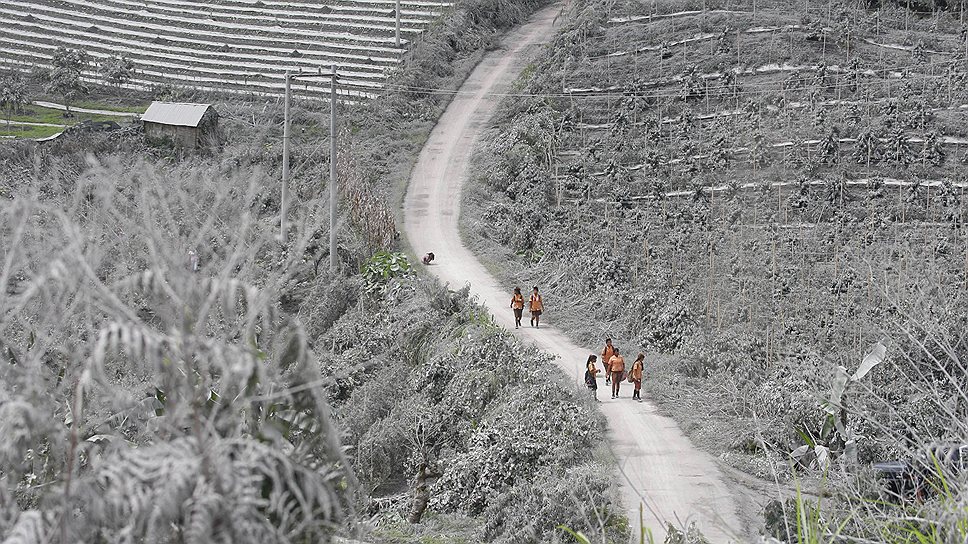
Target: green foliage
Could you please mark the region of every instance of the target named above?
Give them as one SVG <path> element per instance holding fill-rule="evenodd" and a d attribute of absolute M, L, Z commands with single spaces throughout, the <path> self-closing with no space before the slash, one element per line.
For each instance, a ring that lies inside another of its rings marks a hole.
<path fill-rule="evenodd" d="M 379 251 L 364 262 L 361 268 L 361 272 L 364 283 L 364 289 L 368 292 L 372 293 L 386 290 L 391 284 L 391 280 L 402 278 L 412 273 L 413 269 L 407 256 L 401 252 L 393 252 Z"/>

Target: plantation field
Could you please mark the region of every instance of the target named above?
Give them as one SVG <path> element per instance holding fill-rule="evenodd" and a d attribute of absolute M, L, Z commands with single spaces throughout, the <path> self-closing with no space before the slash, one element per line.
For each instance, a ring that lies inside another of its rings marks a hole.
<path fill-rule="evenodd" d="M 646 388 L 699 442 L 732 465 L 767 481 L 822 475 L 844 502 L 831 501 L 832 518 L 851 519 L 850 535 L 891 542 L 878 523 L 897 513 L 859 505 L 870 498 L 846 487 L 875 462 L 907 455 L 925 443 L 965 440 L 965 316 L 968 309 L 968 240 L 965 193 L 968 182 L 968 44 L 963 5 L 757 2 L 588 2 L 578 3 L 558 36 L 519 84 L 477 157 L 479 171 L 462 216 L 469 240 L 510 284 L 542 285 L 549 321 L 587 344 L 611 335 L 626 351 L 648 351 Z M 950 529 L 952 503 L 943 500 L 918 511 L 927 527 Z M 875 346 L 886 345 L 886 359 L 861 380 L 846 380 Z M 797 464 L 789 455 L 795 451 L 815 456 Z"/>
<path fill-rule="evenodd" d="M 138 74 L 126 85 L 141 90 L 164 85 L 182 86 L 201 90 L 262 95 L 281 95 L 285 70 L 314 74 L 328 73 L 335 64 L 340 76 L 340 94 L 350 97 L 370 98 L 379 93 L 388 72 L 399 66 L 406 51 L 422 33 L 452 7 L 452 2 L 429 0 L 405 0 L 401 2 L 399 47 L 395 38 L 395 2 L 391 0 L 343 0 L 326 4 L 307 0 L 272 2 L 233 0 L 190 1 L 180 0 L 16 0 L 0 5 L 0 68 L 49 67 L 54 50 L 60 46 L 88 51 L 95 63 L 118 54 L 134 60 Z M 329 92 L 328 78 L 301 80 L 293 92 L 304 97 L 319 97 Z M 97 66 L 91 65 L 83 75 L 97 81 Z"/>

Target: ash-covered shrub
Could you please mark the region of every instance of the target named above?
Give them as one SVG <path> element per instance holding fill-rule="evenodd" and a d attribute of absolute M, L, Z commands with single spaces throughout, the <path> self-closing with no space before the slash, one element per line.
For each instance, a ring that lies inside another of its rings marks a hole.
<path fill-rule="evenodd" d="M 489 524 L 480 538 L 490 541 L 546 541 L 559 523 L 596 532 L 595 517 L 588 514 L 589 504 L 616 515 L 612 521 L 619 526 L 620 509 L 610 497 L 610 472 L 591 453 L 604 442 L 604 421 L 580 392 L 560 383 L 559 370 L 549 364 L 545 356 L 517 345 L 513 337 L 493 324 L 490 317 L 463 293 L 454 293 L 414 278 L 406 281 L 400 304 L 389 304 L 385 298 L 368 299 L 361 315 L 347 315 L 344 322 L 364 318 L 380 325 L 371 330 L 371 337 L 396 338 L 395 342 L 363 342 L 351 357 L 365 364 L 366 382 L 353 389 L 337 409 L 348 443 L 352 445 L 354 464 L 364 486 L 383 494 L 410 493 L 412 480 L 423 463 L 429 466 L 435 475 L 429 489 L 432 512 L 457 513 L 493 520 L 501 513 L 502 524 Z M 563 501 L 549 488 L 564 489 L 573 480 L 582 484 L 582 501 Z M 531 515 L 509 513 L 520 507 L 519 500 L 526 500 L 529 509 L 548 513 L 538 522 Z M 343 325 L 338 323 L 329 334 L 337 335 Z"/>
<path fill-rule="evenodd" d="M 257 187 L 269 181 L 258 174 L 150 162 L 92 161 L 83 173 L 62 172 L 61 191 L 38 195 L 25 183 L 13 199 L 0 202 L 0 286 L 0 434 L 0 533 L 18 542 L 187 542 L 283 543 L 325 540 L 351 509 L 356 478 L 348 467 L 327 403 L 320 374 L 299 321 L 280 311 L 279 297 L 308 264 L 301 257 L 312 229 L 295 234 L 288 255 L 281 252 L 270 225 L 258 220 Z"/>

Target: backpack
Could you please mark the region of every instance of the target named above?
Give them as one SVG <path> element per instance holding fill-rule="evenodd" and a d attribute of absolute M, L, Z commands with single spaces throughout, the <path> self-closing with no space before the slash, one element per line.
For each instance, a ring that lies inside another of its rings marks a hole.
<path fill-rule="evenodd" d="M 590 371 L 586 370 L 585 377 L 585 382 L 586 386 L 591 387 L 595 387 L 596 383 L 595 378 Z"/>

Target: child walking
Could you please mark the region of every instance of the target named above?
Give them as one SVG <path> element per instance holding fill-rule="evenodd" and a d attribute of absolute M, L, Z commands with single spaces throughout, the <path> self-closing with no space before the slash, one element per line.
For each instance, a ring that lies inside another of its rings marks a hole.
<path fill-rule="evenodd" d="M 621 356 L 619 348 L 614 348 L 614 354 L 609 362 L 609 368 L 611 372 L 612 398 L 614 399 L 619 397 L 619 391 L 625 369 L 625 359 Z"/>
<path fill-rule="evenodd" d="M 586 386 L 592 394 L 593 399 L 597 402 L 599 402 L 597 396 L 597 376 L 598 370 L 595 365 L 597 359 L 597 355 L 591 354 L 586 361 L 586 370 L 584 379 Z"/>
<path fill-rule="evenodd" d="M 538 328 L 541 314 L 543 313 L 543 302 L 537 286 L 535 286 L 531 295 L 529 303 L 529 308 L 532 314 L 531 323 L 532 327 Z"/>
<path fill-rule="evenodd" d="M 641 402 L 640 393 L 641 386 L 643 375 L 644 357 L 644 353 L 639 353 L 632 365 L 629 375 L 629 379 L 634 385 L 633 399 Z"/>
<path fill-rule="evenodd" d="M 614 354 L 614 349 L 611 338 L 605 338 L 605 346 L 603 350 L 601 355 L 603 364 L 605 368 L 606 381 L 606 385 L 610 385 L 611 381 L 611 375 L 609 367 L 609 363 L 611 358 Z"/>
<path fill-rule="evenodd" d="M 524 299 L 520 287 L 514 287 L 514 293 L 511 300 L 511 308 L 513 309 L 515 321 L 515 328 L 520 328 L 524 305 Z"/>

